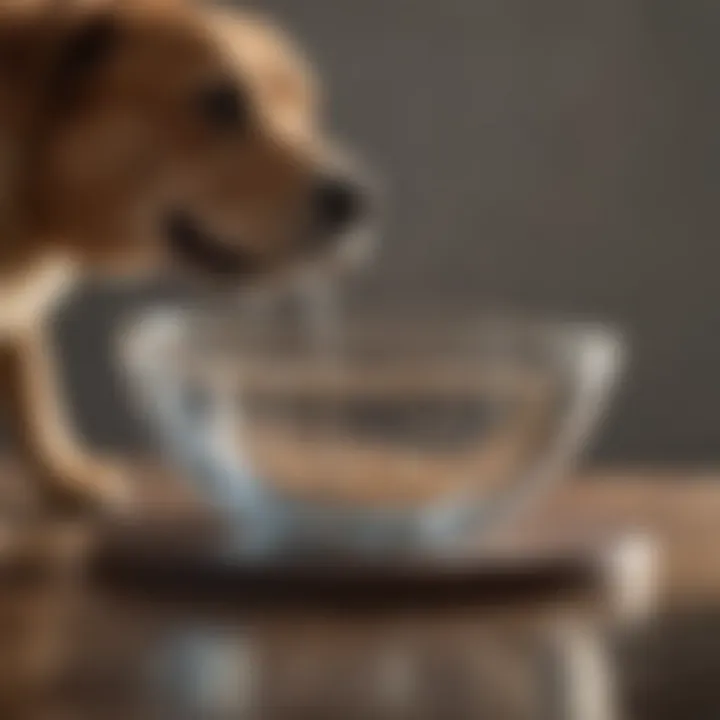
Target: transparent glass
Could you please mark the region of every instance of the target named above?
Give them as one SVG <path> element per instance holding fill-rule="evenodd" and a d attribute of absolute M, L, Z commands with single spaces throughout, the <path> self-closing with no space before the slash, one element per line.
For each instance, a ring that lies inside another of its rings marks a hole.
<path fill-rule="evenodd" d="M 373 313 L 331 318 L 312 313 L 262 312 L 249 306 L 229 312 L 173 307 L 144 312 L 123 334 L 122 357 L 131 393 L 146 416 L 163 453 L 237 534 L 236 553 L 250 556 L 354 553 L 379 555 L 435 550 L 453 546 L 459 538 L 507 519 L 538 493 L 566 475 L 596 429 L 621 365 L 622 345 L 617 333 L 605 326 L 502 320 L 461 316 L 456 313 Z"/>

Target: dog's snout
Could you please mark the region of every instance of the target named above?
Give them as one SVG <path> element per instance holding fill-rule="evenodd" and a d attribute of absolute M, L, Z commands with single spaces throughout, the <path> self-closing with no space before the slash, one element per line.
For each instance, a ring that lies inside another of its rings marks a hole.
<path fill-rule="evenodd" d="M 343 178 L 331 178 L 321 181 L 316 188 L 314 198 L 315 212 L 318 224 L 323 231 L 336 233 L 345 230 L 361 219 L 366 209 L 367 199 L 365 193 L 359 184 L 351 180 Z"/>

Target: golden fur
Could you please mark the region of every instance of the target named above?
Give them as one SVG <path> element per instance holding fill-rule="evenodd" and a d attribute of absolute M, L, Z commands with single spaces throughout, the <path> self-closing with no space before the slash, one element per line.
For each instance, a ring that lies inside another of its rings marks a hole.
<path fill-rule="evenodd" d="M 162 228 L 163 214 L 173 207 L 190 208 L 197 221 L 231 251 L 242 251 L 250 274 L 278 268 L 298 255 L 307 219 L 308 195 L 314 177 L 333 162 L 316 122 L 319 100 L 316 86 L 303 58 L 280 32 L 260 19 L 183 0 L 0 0 L 0 391 L 7 404 L 18 447 L 52 494 L 63 498 L 101 501 L 121 496 L 125 486 L 114 466 L 86 454 L 67 430 L 44 325 L 63 292 L 83 273 L 155 272 L 175 263 Z M 205 87 L 228 82 L 240 88 L 248 117 L 242 131 L 212 128 L 197 110 L 196 96 Z M 95 36 L 82 37 L 95 24 Z"/>

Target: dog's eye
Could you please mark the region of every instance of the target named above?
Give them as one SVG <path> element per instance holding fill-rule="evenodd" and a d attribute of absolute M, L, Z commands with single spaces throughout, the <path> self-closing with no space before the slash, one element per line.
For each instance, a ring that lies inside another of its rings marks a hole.
<path fill-rule="evenodd" d="M 216 128 L 224 130 L 232 130 L 243 127 L 246 122 L 248 113 L 247 104 L 240 90 L 231 84 L 220 84 L 203 89 L 199 99 L 201 113 L 206 120 Z"/>

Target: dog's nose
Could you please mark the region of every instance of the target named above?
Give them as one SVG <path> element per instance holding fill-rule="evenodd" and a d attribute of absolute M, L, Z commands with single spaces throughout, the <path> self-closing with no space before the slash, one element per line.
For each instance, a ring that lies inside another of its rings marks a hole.
<path fill-rule="evenodd" d="M 367 199 L 365 193 L 359 184 L 344 178 L 328 178 L 320 182 L 316 188 L 314 199 L 316 218 L 321 230 L 332 233 L 340 232 L 347 229 L 360 219 L 366 209 Z"/>

